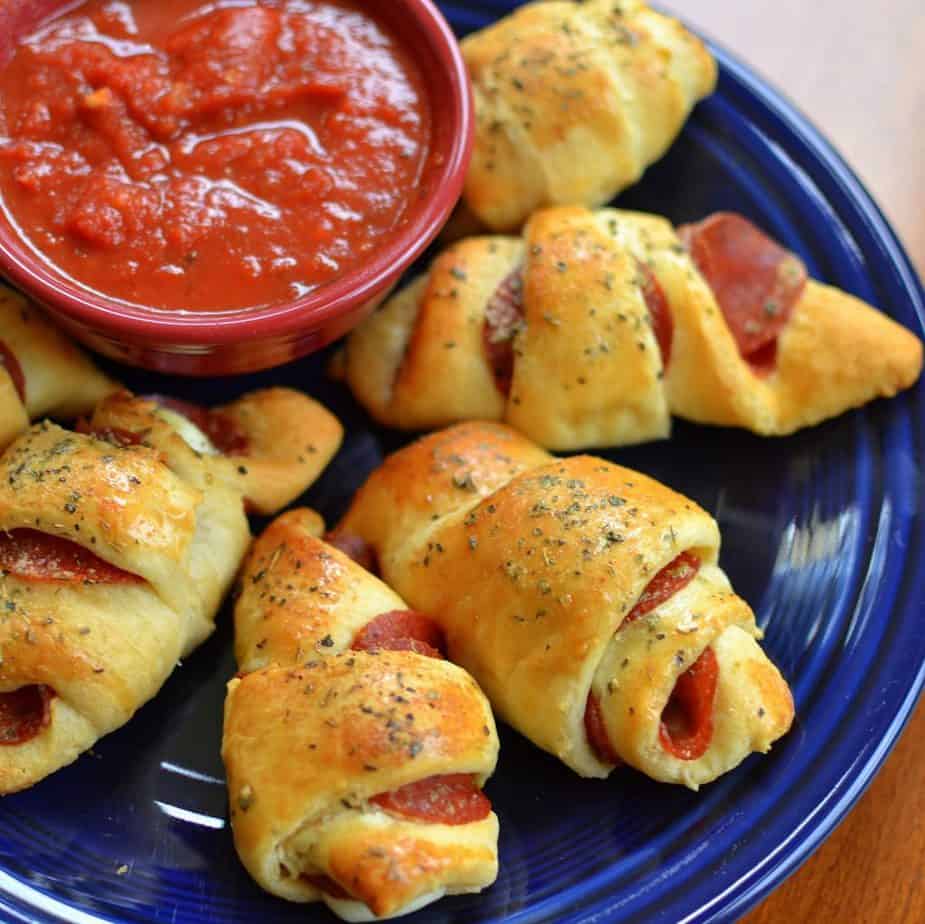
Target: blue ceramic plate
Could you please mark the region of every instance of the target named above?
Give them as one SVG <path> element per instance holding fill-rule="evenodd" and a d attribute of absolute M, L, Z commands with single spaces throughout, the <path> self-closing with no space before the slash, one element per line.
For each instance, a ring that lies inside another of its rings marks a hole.
<path fill-rule="evenodd" d="M 923 386 L 788 439 L 762 441 L 742 432 L 678 425 L 672 442 L 607 454 L 687 492 L 718 517 L 725 537 L 722 563 L 767 630 L 766 649 L 794 687 L 798 718 L 793 731 L 766 757 L 755 757 L 699 794 L 655 784 L 626 769 L 603 781 L 583 781 L 512 732 L 503 728 L 500 766 L 487 788 L 501 820 L 501 871 L 497 884 L 481 896 L 447 900 L 407 920 L 417 922 L 724 922 L 742 913 L 810 855 L 868 785 L 906 721 L 924 681 L 925 633 L 921 632 L 923 507 L 920 472 Z M 228 618 L 216 636 L 178 670 L 155 701 L 71 767 L 0 805 L 0 915 L 22 922 L 332 922 L 321 906 L 292 906 L 262 894 L 237 862 L 228 827 L 219 749 L 224 681 L 233 671 Z M 737 61 L 716 48 L 722 71 L 718 92 L 698 109 L 672 150 L 620 204 L 690 221 L 719 208 L 743 212 L 803 256 L 815 276 L 854 292 L 921 332 L 925 295 L 895 237 L 852 173 L 811 126 Z M 284 382 L 308 389 L 338 413 L 349 430 L 344 449 L 306 499 L 334 521 L 364 477 L 401 439 L 374 428 L 345 392 L 324 379 L 319 357 L 259 376 L 214 382 L 167 381 L 121 369 L 115 372 L 139 391 L 173 392 L 210 404 L 256 386 Z M 513 3 L 442 4 L 461 33 L 503 14 Z"/>

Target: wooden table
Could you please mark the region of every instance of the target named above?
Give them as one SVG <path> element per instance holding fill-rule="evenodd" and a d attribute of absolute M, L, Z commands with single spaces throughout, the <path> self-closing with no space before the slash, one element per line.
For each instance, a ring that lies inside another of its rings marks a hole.
<path fill-rule="evenodd" d="M 835 144 L 869 188 L 904 241 L 920 272 L 925 272 L 925 7 L 920 0 L 888 0 L 876 5 L 843 0 L 670 0 L 664 4 L 742 57 L 792 99 Z M 835 921 L 856 924 L 923 924 L 925 920 L 925 705 L 923 701 L 879 776 L 848 817 L 821 848 L 797 873 L 743 920 L 745 924 L 822 924 Z"/>

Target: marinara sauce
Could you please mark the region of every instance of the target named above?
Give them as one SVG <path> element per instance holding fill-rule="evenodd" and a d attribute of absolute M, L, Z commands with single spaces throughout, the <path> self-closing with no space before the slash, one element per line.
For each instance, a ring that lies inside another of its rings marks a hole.
<path fill-rule="evenodd" d="M 0 71 L 0 192 L 9 218 L 38 251 L 81 285 L 126 301 L 160 309 L 239 309 L 287 300 L 335 278 L 364 261 L 400 225 L 430 150 L 431 114 L 421 74 L 400 43 L 355 0 L 265 0 L 261 2 L 182 0 L 89 0 L 21 40 L 12 61 Z"/>

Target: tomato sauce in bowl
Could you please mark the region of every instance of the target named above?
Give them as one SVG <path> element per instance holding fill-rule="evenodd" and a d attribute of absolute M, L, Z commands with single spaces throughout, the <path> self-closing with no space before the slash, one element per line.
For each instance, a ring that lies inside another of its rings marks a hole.
<path fill-rule="evenodd" d="M 238 310 L 290 301 L 359 267 L 401 227 L 430 151 L 432 128 L 429 98 L 420 72 L 403 45 L 356 0 L 268 0 L 258 3 L 187 0 L 89 0 L 22 38 L 0 74 L 0 192 L 9 221 L 42 257 L 81 286 L 128 303 L 166 311 Z"/>

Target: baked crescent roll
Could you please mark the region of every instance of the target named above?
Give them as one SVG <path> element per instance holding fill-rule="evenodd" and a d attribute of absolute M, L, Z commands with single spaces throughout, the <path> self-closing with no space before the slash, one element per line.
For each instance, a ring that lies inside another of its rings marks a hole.
<path fill-rule="evenodd" d="M 491 230 L 516 230 L 533 210 L 543 206 L 575 203 L 597 207 L 639 179 L 646 167 L 665 154 L 696 102 L 713 91 L 717 76 L 717 65 L 701 41 L 675 20 L 653 11 L 638 0 L 589 0 L 585 2 L 541 2 L 525 4 L 507 17 L 463 40 L 462 49 L 473 84 L 476 115 L 474 152 L 465 187 L 464 204 Z"/>
<path fill-rule="evenodd" d="M 157 440 L 147 439 L 148 430 L 155 435 L 165 432 L 178 434 L 198 456 L 194 467 L 200 471 L 202 458 L 208 461 L 206 468 L 233 486 L 246 500 L 248 510 L 260 514 L 272 514 L 293 500 L 314 482 L 339 448 L 344 433 L 339 421 L 321 405 L 300 392 L 284 388 L 269 388 L 250 393 L 223 407 L 211 409 L 189 402 L 158 395 L 151 396 L 143 403 L 125 394 L 104 404 L 92 418 L 91 428 L 98 432 L 110 432 L 125 441 L 127 432 L 131 441 L 163 448 Z"/>
<path fill-rule="evenodd" d="M 890 397 L 915 383 L 922 369 L 922 344 L 919 338 L 878 310 L 847 293 L 808 278 L 803 263 L 738 214 L 719 213 L 675 231 L 666 219 L 640 213 L 606 210 L 599 217 L 638 259 L 649 264 L 668 304 L 673 330 L 664 383 L 672 413 L 700 423 L 743 427 L 761 435 L 786 435 L 882 397 Z"/>
<path fill-rule="evenodd" d="M 163 463 L 164 454 L 142 446 L 122 447 L 84 434 L 72 433 L 47 422 L 33 426 L 0 456 L 0 761 L 0 794 L 25 788 L 69 762 L 105 734 L 118 727 L 159 690 L 178 662 L 212 631 L 217 605 L 232 581 L 250 538 L 240 496 L 205 478 L 186 478 Z"/>
<path fill-rule="evenodd" d="M 793 704 L 789 688 L 757 643 L 761 636 L 750 607 L 734 593 L 718 562 L 720 538 L 716 522 L 693 502 L 648 477 L 597 458 L 582 456 L 555 460 L 505 426 L 472 422 L 424 438 L 392 455 L 358 493 L 338 532 L 343 542 L 350 535 L 369 543 L 385 580 L 412 605 L 439 617 L 451 658 L 471 672 L 503 719 L 583 776 L 605 777 L 621 760 L 655 779 L 696 788 L 736 766 L 753 751 L 765 752 L 792 724 Z"/>
<path fill-rule="evenodd" d="M 377 421 L 405 429 L 432 428 L 472 418 L 503 420 L 545 447 L 560 450 L 633 443 L 668 435 L 670 412 L 701 423 L 743 427 L 762 435 L 784 435 L 910 386 L 921 373 L 922 345 L 917 337 L 859 299 L 807 278 L 804 264 L 738 215 L 722 213 L 676 231 L 665 218 L 634 212 L 563 207 L 536 212 L 520 237 L 469 238 L 439 255 L 428 273 L 397 294 L 350 336 L 334 367 Z"/>
<path fill-rule="evenodd" d="M 405 429 L 428 429 L 467 419 L 502 419 L 545 447 L 556 449 L 629 444 L 668 436 L 670 424 L 657 331 L 650 322 L 646 268 L 625 249 L 616 246 L 605 226 L 585 208 L 563 208 L 537 212 L 519 237 L 480 237 L 459 242 L 437 258 L 426 276 L 418 278 L 349 336 L 336 370 L 379 422 Z"/>
<path fill-rule="evenodd" d="M 407 913 L 450 893 L 478 892 L 496 879 L 498 821 L 480 787 L 494 770 L 499 745 L 488 702 L 469 675 L 441 657 L 442 635 L 430 618 L 409 611 L 401 598 L 339 550 L 319 539 L 323 524 L 311 510 L 294 510 L 277 519 L 255 543 L 242 571 L 235 613 L 236 648 L 241 674 L 229 683 L 223 743 L 236 848 L 249 873 L 269 892 L 294 901 L 323 901 L 345 920 L 372 920 Z"/>
<path fill-rule="evenodd" d="M 17 292 L 0 283 L 0 448 L 6 446 L 34 420 L 47 415 L 67 419 L 89 412 L 99 400 L 119 386 L 105 376 L 61 333 L 47 321 L 43 314 Z"/>

